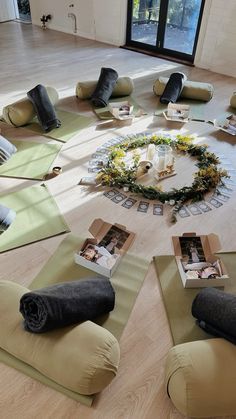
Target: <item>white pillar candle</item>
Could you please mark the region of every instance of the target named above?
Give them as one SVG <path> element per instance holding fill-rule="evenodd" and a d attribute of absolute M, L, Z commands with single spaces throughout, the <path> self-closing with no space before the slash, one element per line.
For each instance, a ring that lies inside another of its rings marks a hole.
<path fill-rule="evenodd" d="M 157 171 L 159 172 L 165 170 L 165 156 L 160 156 L 157 163 Z"/>
<path fill-rule="evenodd" d="M 147 149 L 147 153 L 146 156 L 147 160 L 152 161 L 155 153 L 155 145 L 153 144 L 149 144 Z"/>

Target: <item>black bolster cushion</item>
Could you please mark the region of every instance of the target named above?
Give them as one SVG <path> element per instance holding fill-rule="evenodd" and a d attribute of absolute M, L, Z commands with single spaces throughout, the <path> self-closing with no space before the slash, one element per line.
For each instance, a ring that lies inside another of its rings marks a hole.
<path fill-rule="evenodd" d="M 173 103 L 177 103 L 176 102 L 180 96 L 181 93 L 184 86 L 184 82 L 188 79 L 187 78 L 184 73 L 177 72 L 171 74 L 168 81 L 166 85 L 163 93 L 160 98 L 160 102 L 164 104 L 168 104 L 169 102 Z"/>
<path fill-rule="evenodd" d="M 14 220 L 16 216 L 16 215 L 15 211 L 11 209 L 0 204 L 0 234 L 4 233 L 10 226 Z"/>
<path fill-rule="evenodd" d="M 235 344 L 236 342 L 236 296 L 225 292 L 215 288 L 205 288 L 197 294 L 192 304 L 192 314 L 197 320 L 197 324 L 208 333 L 224 338 Z"/>
<path fill-rule="evenodd" d="M 91 98 L 92 104 L 96 107 L 106 107 L 109 99 L 112 94 L 115 85 L 118 78 L 118 74 L 114 69 L 110 68 L 106 68 L 102 67 L 101 70 L 98 82 L 94 91 L 92 94 Z"/>
<path fill-rule="evenodd" d="M 78 280 L 65 283 L 61 283 L 33 291 L 25 294 L 21 297 L 20 304 L 20 311 L 24 318 L 24 326 L 26 330 L 36 333 L 40 333 L 89 320 L 92 320 L 113 310 L 115 302 L 115 293 L 109 280 L 100 276 L 99 278 L 91 278 Z"/>
<path fill-rule="evenodd" d="M 45 132 L 48 132 L 55 128 L 59 128 L 61 125 L 61 121 L 57 117 L 54 106 L 51 102 L 46 89 L 43 85 L 39 84 L 28 92 L 27 91 L 27 96 L 33 105 L 35 111 L 38 118 L 40 124 Z"/>

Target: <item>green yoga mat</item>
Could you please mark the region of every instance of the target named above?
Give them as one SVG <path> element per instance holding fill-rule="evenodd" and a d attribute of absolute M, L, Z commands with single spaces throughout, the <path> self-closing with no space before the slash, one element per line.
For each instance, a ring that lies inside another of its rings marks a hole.
<path fill-rule="evenodd" d="M 10 141 L 17 147 L 17 151 L 7 162 L 0 166 L 0 176 L 21 178 L 28 179 L 39 180 L 43 180 L 45 175 L 47 174 L 62 146 L 58 144 L 36 143 L 25 141 Z"/>
<path fill-rule="evenodd" d="M 185 99 L 178 100 L 177 104 L 185 104 L 190 106 L 190 111 L 189 116 L 190 120 L 194 120 L 202 122 L 208 121 L 208 120 L 205 115 L 205 111 L 206 103 L 204 102 L 193 100 L 186 99 Z M 167 106 L 166 104 L 162 104 L 158 98 L 158 107 L 154 114 L 156 116 L 163 116 L 164 118 L 163 111 L 167 111 Z"/>
<path fill-rule="evenodd" d="M 147 114 L 139 105 L 134 98 L 130 96 L 126 96 L 126 97 L 117 98 L 113 98 L 109 100 L 110 103 L 121 102 L 127 101 L 131 103 L 134 107 L 133 114 L 138 117 L 139 116 Z M 107 106 L 102 108 L 94 108 L 94 111 L 99 118 L 99 119 L 104 120 L 106 120 L 115 119 L 113 115 L 110 112 Z"/>
<path fill-rule="evenodd" d="M 32 131 L 46 136 L 62 142 L 64 143 L 71 139 L 74 136 L 81 130 L 88 127 L 94 120 L 94 118 L 89 117 L 66 111 L 56 109 L 57 115 L 61 122 L 61 127 L 54 129 L 48 133 L 45 133 L 37 122 L 35 117 L 35 121 L 23 127 Z"/>
<path fill-rule="evenodd" d="M 16 248 L 70 231 L 68 227 L 60 213 L 56 203 L 54 199 L 44 185 L 37 185 L 6 195 L 0 195 L 0 203 L 12 209 L 16 212 L 16 217 L 9 229 L 0 235 L 0 253 Z"/>
<path fill-rule="evenodd" d="M 187 289 L 183 287 L 181 279 L 174 256 L 158 256 L 154 258 L 157 274 L 161 288 L 165 307 L 174 343 L 175 345 L 187 342 L 204 339 L 213 337 L 206 333 L 195 324 L 195 320 L 192 315 L 191 312 L 192 301 L 202 288 L 197 288 Z M 219 257 L 225 264 L 230 280 L 224 288 L 225 291 L 231 293 L 236 294 L 236 283 L 235 279 L 236 265 L 236 253 L 232 252 L 233 253 L 218 253 Z"/>
<path fill-rule="evenodd" d="M 147 272 L 149 266 L 149 262 L 133 255 L 128 252 L 122 259 L 120 264 L 111 279 L 116 295 L 116 302 L 114 310 L 107 316 L 101 317 L 96 322 L 107 329 L 119 340 L 128 320 L 137 296 Z M 70 234 L 62 241 L 57 250 L 31 284 L 29 289 L 35 289 L 56 283 L 63 282 L 96 275 L 96 273 L 74 263 L 74 252 L 81 247 L 84 239 L 78 238 Z M 4 351 L 0 349 L 0 360 L 10 366 L 11 366 L 37 380 L 84 404 L 91 406 L 94 396 L 84 396 L 67 389 L 57 384 L 26 364 Z"/>

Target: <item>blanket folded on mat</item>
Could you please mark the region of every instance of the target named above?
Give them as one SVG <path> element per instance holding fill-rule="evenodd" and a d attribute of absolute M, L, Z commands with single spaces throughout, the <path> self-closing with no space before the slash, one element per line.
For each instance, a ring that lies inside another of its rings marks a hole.
<path fill-rule="evenodd" d="M 107 313 L 113 310 L 115 301 L 115 294 L 112 286 L 109 280 L 105 278 L 100 277 L 98 278 L 90 278 L 85 280 L 81 280 L 58 284 L 30 292 L 23 295 L 20 300 L 20 311 L 24 318 L 24 325 L 26 330 L 36 333 L 40 333 L 85 321 L 94 319 L 99 316 Z"/>
<path fill-rule="evenodd" d="M 14 220 L 16 216 L 16 214 L 14 210 L 8 208 L 0 204 L 0 234 L 1 234 L 8 229 Z"/>
<path fill-rule="evenodd" d="M 160 98 L 160 102 L 164 104 L 168 104 L 169 102 L 173 103 L 177 103 L 176 102 L 180 96 L 181 93 L 184 86 L 184 83 L 187 79 L 186 75 L 182 73 L 178 72 L 171 74 L 169 79 L 166 85 L 163 93 Z"/>
<path fill-rule="evenodd" d="M 16 147 L 5 138 L 1 135 L 0 136 L 0 165 L 4 163 L 17 151 Z"/>
<path fill-rule="evenodd" d="M 40 124 L 45 132 L 49 132 L 51 130 L 55 128 L 59 128 L 61 125 L 61 121 L 57 117 L 53 104 L 51 102 L 46 89 L 44 86 L 39 84 L 28 92 L 27 91 L 27 96 L 32 103 L 38 118 Z"/>
<path fill-rule="evenodd" d="M 197 320 L 197 324 L 208 333 L 224 338 L 235 344 L 236 344 L 236 296 L 225 292 L 215 288 L 205 288 L 197 294 L 192 304 L 192 314 Z"/>
<path fill-rule="evenodd" d="M 98 82 L 94 91 L 91 97 L 92 104 L 96 107 L 106 107 L 109 99 L 112 94 L 113 90 L 118 78 L 118 74 L 114 69 L 110 68 L 104 68 L 104 66 L 101 70 Z"/>

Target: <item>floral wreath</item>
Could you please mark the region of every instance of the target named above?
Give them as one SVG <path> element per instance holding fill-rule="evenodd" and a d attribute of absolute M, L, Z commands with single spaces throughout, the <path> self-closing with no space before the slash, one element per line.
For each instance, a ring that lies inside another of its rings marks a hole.
<path fill-rule="evenodd" d="M 218 186 L 224 186 L 223 178 L 229 178 L 227 171 L 218 167 L 220 160 L 214 153 L 207 151 L 208 146 L 204 144 L 200 145 L 193 144 L 194 137 L 190 136 L 176 135 L 175 138 L 168 136 L 154 134 L 152 135 L 139 134 L 139 135 L 124 138 L 124 141 L 114 146 L 109 147 L 109 151 L 106 163 L 97 174 L 97 181 L 103 185 L 121 187 L 119 188 L 127 187 L 129 191 L 139 195 L 150 200 L 158 200 L 163 203 L 168 203 L 173 206 L 172 217 L 172 222 L 176 222 L 176 214 L 186 201 L 197 201 L 202 200 L 205 194 L 212 190 L 216 190 Z M 194 179 L 191 186 L 185 186 L 179 189 L 174 188 L 168 192 L 162 191 L 161 186 L 145 186 L 136 182 L 137 178 L 137 169 L 141 158 L 137 148 L 150 144 L 158 145 L 165 144 L 170 146 L 177 151 L 196 157 L 198 170 L 194 175 Z M 132 161 L 128 168 L 123 160 L 128 151 L 132 151 Z"/>

